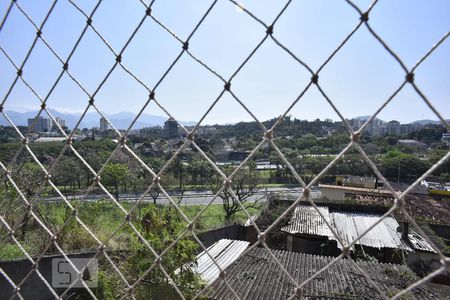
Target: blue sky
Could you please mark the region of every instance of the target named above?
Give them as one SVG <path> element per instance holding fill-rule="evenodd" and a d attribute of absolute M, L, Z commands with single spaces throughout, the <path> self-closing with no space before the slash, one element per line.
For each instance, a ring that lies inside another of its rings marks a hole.
<path fill-rule="evenodd" d="M 363 26 L 320 73 L 321 86 L 345 117 L 371 115 L 391 95 L 404 79 L 405 74 L 398 64 Z M 274 36 L 315 71 L 359 22 L 359 14 L 344 1 L 294 1 L 275 24 Z M 311 75 L 269 38 L 232 82 L 232 90 L 260 120 L 270 119 L 283 113 L 309 82 Z M 380 0 L 371 13 L 369 22 L 373 28 L 401 58 L 408 67 L 413 66 L 450 28 L 450 1 Z M 230 76 L 265 35 L 265 29 L 227 0 L 219 0 L 190 41 L 190 51 L 225 78 Z M 224 84 L 185 53 L 156 91 L 156 97 L 178 120 L 198 121 L 221 91 Z M 152 19 L 147 19 L 123 55 L 123 63 L 148 85 L 153 87 L 181 50 L 181 44 L 160 27 Z M 146 11 L 138 0 L 104 0 L 94 16 L 93 24 L 116 51 L 122 47 Z M 450 37 L 416 71 L 416 83 L 446 119 L 450 117 Z M 93 92 L 114 62 L 114 56 L 89 28 L 70 62 L 70 71 L 88 91 Z M 147 92 L 120 68 L 116 69 L 97 95 L 96 102 L 102 111 L 109 113 L 124 111 L 137 112 L 147 100 Z M 67 0 L 59 0 L 43 31 L 43 36 L 62 58 L 66 58 L 84 27 L 85 19 Z M 152 14 L 185 40 L 212 2 L 204 0 L 156 0 Z M 18 65 L 22 62 L 35 36 L 35 30 L 17 8 L 13 9 L 0 35 L 0 44 Z M 40 95 L 46 95 L 61 70 L 61 65 L 40 40 L 24 68 L 24 76 Z M 410 86 L 406 86 L 378 117 L 386 120 L 397 119 L 403 123 L 419 119 L 437 119 Z M 89 98 L 65 75 L 49 98 L 47 106 L 63 111 L 82 111 L 86 106 Z M 339 119 L 314 86 L 305 95 L 289 114 L 300 119 Z M 230 123 L 251 120 L 247 112 L 229 95 L 225 94 L 206 119 L 205 123 Z M 27 111 L 39 109 L 39 102 L 20 81 L 4 104 L 7 110 Z M 241 4 L 267 23 L 272 22 L 286 1 L 263 0 L 242 0 Z M 51 5 L 51 1 L 17 0 L 35 22 L 40 23 Z M 2 100 L 15 75 L 15 70 L 0 52 L 0 92 Z M 91 11 L 96 1 L 73 0 L 87 13 Z M 144 111 L 149 114 L 164 115 L 153 103 Z M 357 1 L 357 5 L 364 11 L 369 7 L 370 1 Z M 10 1 L 0 1 L 0 11 L 3 16 Z"/>

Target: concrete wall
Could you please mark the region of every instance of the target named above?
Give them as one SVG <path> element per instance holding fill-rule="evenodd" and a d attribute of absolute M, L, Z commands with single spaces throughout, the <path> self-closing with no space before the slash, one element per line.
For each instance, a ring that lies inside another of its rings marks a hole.
<path fill-rule="evenodd" d="M 450 240 L 450 226 L 440 225 L 430 225 L 430 226 L 437 235 L 446 239 Z"/>
<path fill-rule="evenodd" d="M 414 253 L 410 253 L 407 258 L 407 264 L 417 275 L 421 276 L 425 276 L 430 273 L 441 267 L 440 260 L 439 256 L 437 254 L 425 252 L 416 252 Z M 443 284 L 450 285 L 450 274 L 448 270 L 447 271 L 436 276 L 432 280 L 432 282 L 437 283 Z"/>
<path fill-rule="evenodd" d="M 20 293 L 25 299 L 42 300 L 55 298 L 48 288 L 36 272 L 33 272 L 21 286 Z M 26 275 L 31 271 L 32 265 L 30 261 L 26 259 L 21 260 L 5 261 L 0 261 L 0 266 L 2 269 L 16 285 L 21 282 Z M 41 259 L 38 264 L 38 270 L 51 286 L 52 280 L 52 258 L 62 258 L 62 256 L 54 255 L 56 256 L 46 256 Z M 8 299 L 11 297 L 13 290 L 8 281 L 0 275 L 0 299 Z M 95 253 L 90 252 L 89 253 L 73 254 L 67 256 L 70 258 L 89 258 L 93 257 Z M 58 294 L 63 293 L 65 289 L 55 289 Z M 15 299 L 20 299 L 16 297 Z"/>
<path fill-rule="evenodd" d="M 245 233 L 244 226 L 239 224 L 235 224 L 229 226 L 205 232 L 198 234 L 199 239 L 201 240 L 205 247 L 209 247 L 217 241 L 221 239 L 245 240 Z"/>
<path fill-rule="evenodd" d="M 316 239 L 306 239 L 298 237 L 295 237 L 290 236 L 291 237 L 292 237 L 292 246 L 291 251 L 318 255 L 320 254 L 321 245 L 322 245 L 327 241 Z M 289 246 L 289 237 L 288 238 L 288 248 Z"/>
<path fill-rule="evenodd" d="M 324 198 L 331 200 L 344 200 L 345 190 L 332 188 L 322 187 L 321 188 L 322 194 Z"/>
<path fill-rule="evenodd" d="M 288 234 L 286 240 L 286 249 L 289 251 L 303 253 L 318 255 L 332 256 L 336 256 L 340 254 L 340 250 L 338 249 L 336 241 L 332 240 L 329 240 L 325 237 L 314 236 L 307 237 L 303 236 L 299 236 Z"/>
<path fill-rule="evenodd" d="M 245 240 L 249 242 L 250 242 L 251 245 L 257 242 L 258 238 L 258 233 L 257 233 L 255 228 L 251 225 L 249 226 L 245 226 L 244 228 L 245 236 Z"/>
<path fill-rule="evenodd" d="M 197 234 L 199 238 L 206 247 L 208 247 L 217 241 L 224 238 L 228 239 L 245 240 L 245 233 L 244 226 L 237 224 Z M 20 294 L 26 299 L 41 300 L 53 299 L 54 297 L 47 286 L 34 271 L 25 281 L 21 286 Z M 16 284 L 20 283 L 27 275 L 31 271 L 32 265 L 30 261 L 26 259 L 20 260 L 0 261 L 0 267 L 9 277 Z M 57 258 L 63 258 L 59 255 L 43 257 L 38 264 L 38 270 L 46 280 L 51 287 L 52 282 L 52 259 Z M 13 289 L 7 280 L 0 274 L 0 299 L 9 299 L 12 295 Z M 90 258 L 94 256 L 95 252 L 72 254 L 68 255 L 69 258 Z M 59 294 L 63 293 L 65 289 L 54 289 Z"/>

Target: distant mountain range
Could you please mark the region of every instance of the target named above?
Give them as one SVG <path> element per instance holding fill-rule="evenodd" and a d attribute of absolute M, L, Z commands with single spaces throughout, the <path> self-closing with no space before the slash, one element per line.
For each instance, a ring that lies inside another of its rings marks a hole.
<path fill-rule="evenodd" d="M 169 118 L 163 116 L 153 115 L 143 113 L 134 125 L 133 129 L 138 129 L 146 127 L 163 126 L 165 121 Z M 120 112 L 115 114 L 105 114 L 117 129 L 126 129 L 130 125 L 136 114 L 129 112 Z M 11 118 L 16 125 L 27 126 L 27 119 L 36 117 L 37 111 L 24 112 L 6 111 L 7 115 Z M 59 117 L 66 121 L 66 126 L 69 128 L 74 128 L 82 113 L 63 113 L 49 108 L 50 113 L 55 117 Z M 88 112 L 83 119 L 79 126 L 80 129 L 87 128 L 99 127 L 100 115 L 96 112 Z M 440 124 L 440 121 L 427 119 L 425 120 L 418 120 L 410 123 L 413 124 L 419 124 L 423 125 L 430 124 Z M 186 126 L 192 126 L 197 123 L 193 121 L 179 121 Z M 9 124 L 4 118 L 0 117 L 0 125 L 8 126 Z M 356 119 L 362 120 L 364 121 L 371 117 L 369 116 L 360 116 L 353 118 Z M 44 118 L 48 118 L 47 114 L 43 114 Z M 446 121 L 450 123 L 450 119 Z"/>
<path fill-rule="evenodd" d="M 364 121 L 368 120 L 371 116 L 359 116 L 352 118 L 355 119 L 359 120 Z M 377 117 L 376 119 L 378 119 Z"/>
<path fill-rule="evenodd" d="M 426 120 L 419 120 L 412 122 L 412 124 L 416 124 L 425 125 L 429 124 L 438 125 L 443 124 L 439 121 L 435 120 L 424 119 Z M 448 119 L 444 120 L 448 123 L 450 123 L 450 119 Z"/>
<path fill-rule="evenodd" d="M 143 113 L 138 119 L 132 129 L 138 129 L 146 127 L 159 126 L 163 126 L 168 117 L 148 114 Z M 129 112 L 120 112 L 115 114 L 106 114 L 107 117 L 116 128 L 121 129 L 127 129 L 131 123 L 135 119 L 136 114 Z M 6 113 L 16 125 L 23 126 L 27 126 L 27 119 L 33 118 L 37 115 L 37 111 L 24 112 L 6 111 Z M 50 113 L 55 117 L 59 117 L 65 121 L 68 128 L 73 128 L 79 120 L 81 113 L 63 113 L 49 108 Z M 78 127 L 81 128 L 88 128 L 99 127 L 100 115 L 96 112 L 88 112 Z M 196 124 L 196 122 L 190 121 L 179 121 L 186 126 L 192 126 Z M 10 125 L 5 118 L 0 117 L 0 125 L 6 126 Z M 42 116 L 48 118 L 47 114 L 43 112 Z"/>
<path fill-rule="evenodd" d="M 426 119 L 422 120 L 417 120 L 406 124 L 412 124 L 429 125 L 427 124 L 438 125 L 442 123 L 438 120 L 435 120 Z M 365 121 L 371 117 L 372 116 L 360 116 L 353 118 L 354 119 Z M 450 119 L 445 120 L 450 123 Z M 386 121 L 381 120 L 381 121 L 386 123 Z M 375 118 L 376 119 L 380 120 L 381 119 Z"/>

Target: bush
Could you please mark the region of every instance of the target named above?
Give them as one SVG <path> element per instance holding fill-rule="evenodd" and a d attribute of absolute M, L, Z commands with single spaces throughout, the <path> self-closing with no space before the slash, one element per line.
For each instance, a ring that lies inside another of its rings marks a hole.
<path fill-rule="evenodd" d="M 20 248 L 17 245 L 13 244 L 5 244 L 4 246 L 0 248 L 0 259 L 3 260 L 10 260 L 22 258 L 24 255 Z"/>

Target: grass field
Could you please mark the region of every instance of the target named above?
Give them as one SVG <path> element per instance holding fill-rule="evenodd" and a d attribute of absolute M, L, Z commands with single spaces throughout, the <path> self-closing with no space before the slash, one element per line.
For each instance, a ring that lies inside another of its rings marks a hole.
<path fill-rule="evenodd" d="M 95 202 L 81 203 L 77 210 L 78 217 L 101 242 L 107 240 L 107 250 L 119 250 L 128 249 L 130 238 L 136 238 L 128 225 L 124 223 L 125 213 L 114 204 L 108 201 L 99 201 Z M 64 203 L 41 203 L 36 206 L 36 213 L 42 217 L 45 224 L 52 232 L 58 232 L 58 243 L 65 251 L 76 252 L 92 250 L 98 246 L 95 241 L 83 227 L 72 218 L 68 221 L 71 212 Z M 191 222 L 203 209 L 201 215 L 195 221 L 195 232 L 202 232 L 225 226 L 224 210 L 222 204 L 214 204 L 207 207 L 200 205 L 188 205 L 179 207 Z M 15 236 L 27 252 L 33 255 L 38 255 L 45 244 L 49 242 L 49 237 L 37 223 L 31 219 L 25 227 L 14 228 Z M 10 240 L 4 239 L 0 245 L 0 260 L 23 258 L 24 254 L 17 245 Z M 141 212 L 148 206 L 154 204 L 142 204 L 135 208 L 131 222 L 136 228 L 140 228 Z M 245 212 L 237 212 L 231 222 L 244 223 L 247 219 Z M 11 224 L 22 224 L 24 215 L 9 216 Z M 133 204 L 129 203 L 122 203 L 124 209 L 128 211 L 132 208 Z M 259 209 L 252 208 L 248 210 L 251 216 L 259 213 Z M 182 216 L 178 213 L 178 218 L 184 223 Z M 75 206 L 76 202 L 71 203 Z"/>

